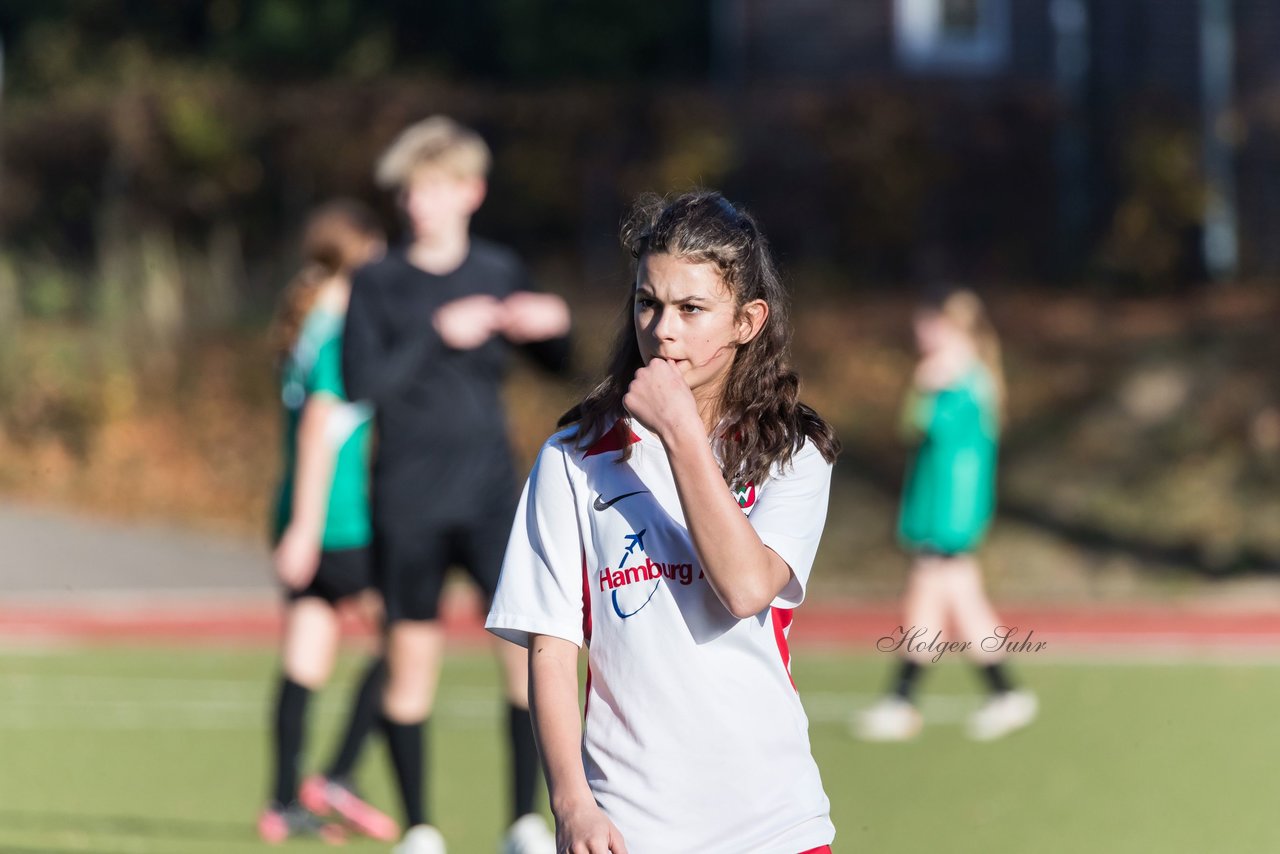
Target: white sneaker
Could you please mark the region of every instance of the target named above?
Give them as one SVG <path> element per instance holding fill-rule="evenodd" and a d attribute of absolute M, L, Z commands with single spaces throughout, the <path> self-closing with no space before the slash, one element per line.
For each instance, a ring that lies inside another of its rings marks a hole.
<path fill-rule="evenodd" d="M 428 825 L 417 825 L 410 828 L 399 843 L 393 849 L 393 854 L 447 854 L 443 836 L 435 827 Z"/>
<path fill-rule="evenodd" d="M 556 844 L 554 835 L 541 815 L 536 813 L 530 813 L 523 816 L 511 825 L 501 847 L 501 854 L 556 854 Z"/>
<path fill-rule="evenodd" d="M 1038 710 L 1038 701 L 1035 695 L 1027 691 L 1010 691 L 991 698 L 969 718 L 967 730 L 970 738 L 981 741 L 991 741 L 1002 737 L 1028 725 L 1036 718 Z"/>
<path fill-rule="evenodd" d="M 876 742 L 895 742 L 911 740 L 919 734 L 923 725 L 922 715 L 913 704 L 896 696 L 890 696 L 882 699 L 869 708 L 862 711 L 852 721 L 853 734 L 862 740 Z"/>

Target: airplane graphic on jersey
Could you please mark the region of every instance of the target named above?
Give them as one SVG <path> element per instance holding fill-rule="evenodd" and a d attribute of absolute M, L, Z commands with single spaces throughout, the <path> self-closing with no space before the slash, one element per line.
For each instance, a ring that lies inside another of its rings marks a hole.
<path fill-rule="evenodd" d="M 655 561 L 645 553 L 644 540 L 647 529 L 623 536 L 627 544 L 615 570 L 607 566 L 600 572 L 600 591 L 611 590 L 611 601 L 614 612 L 620 619 L 629 619 L 649 604 L 664 579 L 685 586 L 691 584 L 695 578 L 692 563 L 679 563 Z M 626 567 L 629 558 L 634 562 L 632 566 Z M 700 578 L 704 575 L 699 571 L 696 577 Z M 643 562 L 638 561 L 643 553 Z"/>
<path fill-rule="evenodd" d="M 655 594 L 660 581 L 655 581 L 644 600 L 636 607 L 629 611 L 624 611 L 619 602 L 619 588 L 613 589 L 611 598 L 614 611 L 622 620 L 633 616 L 645 607 Z M 648 529 L 641 529 L 640 531 L 624 536 L 627 543 L 626 549 L 618 562 L 619 567 L 623 566 L 636 549 L 644 553 L 643 537 Z M 622 573 L 625 580 L 628 573 L 624 570 Z M 609 574 L 608 567 L 604 573 Z"/>
<path fill-rule="evenodd" d="M 626 535 L 625 538 L 628 542 L 625 552 L 619 562 L 619 566 L 625 563 L 626 557 L 632 554 L 637 547 L 642 553 L 644 551 L 643 538 L 644 534 L 647 533 L 647 529 L 643 529 L 637 533 Z"/>

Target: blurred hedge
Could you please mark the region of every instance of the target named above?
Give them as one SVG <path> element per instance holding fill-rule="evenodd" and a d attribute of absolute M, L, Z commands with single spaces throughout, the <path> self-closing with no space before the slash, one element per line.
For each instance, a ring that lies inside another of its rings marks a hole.
<path fill-rule="evenodd" d="M 865 278 L 894 278 L 911 269 L 921 243 L 947 246 L 977 272 L 1041 273 L 1054 239 L 1052 105 L 1037 94 L 1011 94 L 983 108 L 874 85 L 825 91 L 793 89 L 745 92 L 731 98 L 709 87 L 676 89 L 569 87 L 528 91 L 409 78 L 268 85 L 158 61 L 141 52 L 121 64 L 120 80 L 89 83 L 49 98 L 10 101 L 5 116 L 0 224 L 11 252 L 42 254 L 79 268 L 96 263 L 113 228 L 134 235 L 154 228 L 172 233 L 180 245 L 204 247 L 216 232 L 236 229 L 249 273 L 240 295 L 260 304 L 279 278 L 277 262 L 307 207 L 336 193 L 363 196 L 392 211 L 370 184 L 371 162 L 401 126 L 433 112 L 447 112 L 480 129 L 497 151 L 491 196 L 476 227 L 537 256 L 583 256 L 586 278 L 598 274 L 590 260 L 612 251 L 615 226 L 629 198 L 642 189 L 678 190 L 697 184 L 721 186 L 757 210 L 783 255 Z"/>

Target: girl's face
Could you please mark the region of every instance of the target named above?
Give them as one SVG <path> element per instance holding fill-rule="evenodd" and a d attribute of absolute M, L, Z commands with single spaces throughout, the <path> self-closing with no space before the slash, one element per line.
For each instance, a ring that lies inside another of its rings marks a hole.
<path fill-rule="evenodd" d="M 917 348 L 923 357 L 940 356 L 944 357 L 965 354 L 970 347 L 968 339 L 963 330 L 939 311 L 930 309 L 917 312 L 913 321 L 913 325 Z"/>
<path fill-rule="evenodd" d="M 766 302 L 758 300 L 739 307 L 715 264 L 690 262 L 669 254 L 660 253 L 643 255 L 638 267 L 635 297 L 634 324 L 639 351 L 645 364 L 656 358 L 665 359 L 678 369 L 691 389 L 703 397 L 717 394 L 724 385 L 739 345 L 748 341 L 758 333 L 768 315 Z"/>

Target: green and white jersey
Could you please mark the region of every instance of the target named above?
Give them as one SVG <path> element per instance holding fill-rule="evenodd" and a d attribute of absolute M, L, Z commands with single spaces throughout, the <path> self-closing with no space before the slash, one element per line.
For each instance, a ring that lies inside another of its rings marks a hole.
<path fill-rule="evenodd" d="M 995 382 L 984 365 L 977 361 L 956 384 L 929 394 L 914 390 L 908 395 L 903 418 L 906 434 L 919 443 L 907 470 L 898 523 L 898 536 L 908 549 L 956 554 L 974 551 L 982 541 L 994 514 L 996 466 L 999 434 L 998 402 Z"/>
<path fill-rule="evenodd" d="M 307 315 L 294 348 L 284 367 L 281 378 L 281 396 L 284 412 L 284 471 L 279 490 L 274 535 L 278 541 L 291 518 L 299 425 L 304 405 L 313 394 L 324 394 L 344 403 L 331 422 L 325 436 L 336 455 L 322 545 L 326 551 L 366 547 L 372 540 L 369 505 L 369 455 L 372 412 L 367 406 L 348 402 L 342 380 L 341 353 L 344 315 L 318 306 Z"/>

